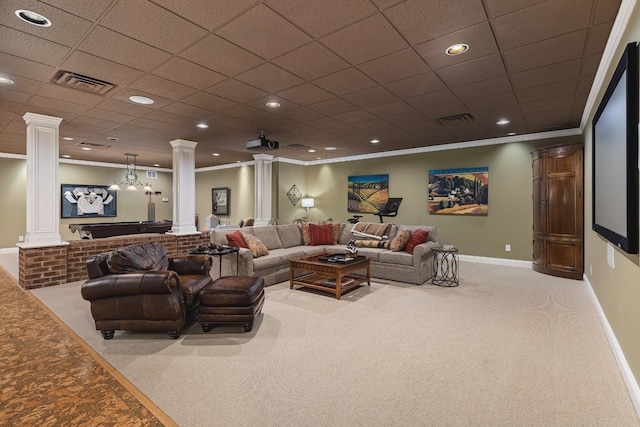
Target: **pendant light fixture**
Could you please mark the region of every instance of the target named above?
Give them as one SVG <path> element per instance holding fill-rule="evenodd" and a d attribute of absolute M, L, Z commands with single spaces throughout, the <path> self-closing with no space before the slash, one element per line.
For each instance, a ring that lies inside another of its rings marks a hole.
<path fill-rule="evenodd" d="M 127 158 L 127 170 L 125 175 L 125 179 L 119 184 L 114 181 L 113 185 L 108 188 L 111 190 L 120 190 L 124 187 L 129 191 L 137 191 L 139 187 L 146 192 L 151 192 L 153 191 L 151 187 L 148 183 L 142 184 L 138 179 L 137 171 L 136 166 L 136 160 L 137 154 L 125 153 L 125 155 Z M 130 157 L 132 157 L 134 161 L 130 162 Z"/>

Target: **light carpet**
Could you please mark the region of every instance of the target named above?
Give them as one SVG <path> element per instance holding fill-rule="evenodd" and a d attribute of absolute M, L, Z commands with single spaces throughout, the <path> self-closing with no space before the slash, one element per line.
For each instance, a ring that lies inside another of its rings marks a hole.
<path fill-rule="evenodd" d="M 80 282 L 32 291 L 41 300 L 93 348 L 179 424 L 185 426 L 423 426 L 636 426 L 640 424 L 584 283 L 543 275 L 524 268 L 462 262 L 460 287 L 442 288 L 431 285 L 418 286 L 378 280 L 370 287 L 359 287 L 338 301 L 328 294 L 289 288 L 288 282 L 268 287 L 263 312 L 251 333 L 244 333 L 241 326 L 217 327 L 205 334 L 197 325 L 189 327 L 178 340 L 170 340 L 165 333 L 116 332 L 115 338 L 106 342 L 95 329 L 88 302 L 80 297 Z"/>

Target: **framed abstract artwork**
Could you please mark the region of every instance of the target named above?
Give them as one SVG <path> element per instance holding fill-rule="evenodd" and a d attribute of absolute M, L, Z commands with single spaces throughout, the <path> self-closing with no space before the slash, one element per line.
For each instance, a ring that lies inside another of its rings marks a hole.
<path fill-rule="evenodd" d="M 109 190 L 109 186 L 91 185 L 61 184 L 61 195 L 62 199 L 61 208 L 61 218 L 68 218 L 97 217 L 115 217 L 117 212 L 116 205 L 117 192 L 113 190 Z"/>
<path fill-rule="evenodd" d="M 385 206 L 389 197 L 389 178 L 388 174 L 379 174 L 375 175 L 348 176 L 348 192 L 347 196 L 348 212 L 359 213 L 375 213 Z"/>
<path fill-rule="evenodd" d="M 475 168 L 467 168 L 436 170 L 430 170 L 428 177 L 428 210 L 429 214 L 481 215 L 488 216 L 488 208 L 489 174 L 488 167 L 479 167 Z"/>

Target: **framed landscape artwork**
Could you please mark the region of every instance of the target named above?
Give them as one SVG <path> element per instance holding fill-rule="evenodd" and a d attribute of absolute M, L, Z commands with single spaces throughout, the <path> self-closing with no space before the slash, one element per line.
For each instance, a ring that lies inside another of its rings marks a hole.
<path fill-rule="evenodd" d="M 218 215 L 229 215 L 230 209 L 230 190 L 227 186 L 222 188 L 212 188 L 212 213 Z"/>
<path fill-rule="evenodd" d="M 488 215 L 489 167 L 477 167 L 473 168 L 449 169 L 443 170 L 430 170 L 428 177 L 428 210 L 430 214 L 481 215 Z"/>
<path fill-rule="evenodd" d="M 117 212 L 116 207 L 116 202 L 117 192 L 113 190 L 109 190 L 109 186 L 91 185 L 61 184 L 61 195 L 62 199 L 61 208 L 61 218 L 68 218 L 97 217 L 115 217 Z"/>
<path fill-rule="evenodd" d="M 389 192 L 388 188 L 389 182 L 389 178 L 388 174 L 379 174 L 375 175 L 348 176 L 348 212 L 359 213 L 375 213 L 385 206 L 389 197 Z"/>

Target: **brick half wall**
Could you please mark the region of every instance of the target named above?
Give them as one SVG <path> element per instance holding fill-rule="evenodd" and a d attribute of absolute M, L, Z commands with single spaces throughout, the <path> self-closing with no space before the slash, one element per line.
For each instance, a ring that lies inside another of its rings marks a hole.
<path fill-rule="evenodd" d="M 210 242 L 209 231 L 200 233 L 188 235 L 158 234 L 144 234 L 72 241 L 60 246 L 29 248 L 19 248 L 19 285 L 24 289 L 31 289 L 58 285 L 70 282 L 88 279 L 86 268 L 86 259 L 91 256 L 121 248 L 130 245 L 148 242 L 158 242 L 164 245 L 168 256 L 174 256 L 180 254 L 186 254 L 189 249 L 193 249 L 199 244 L 205 244 Z"/>

